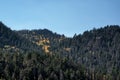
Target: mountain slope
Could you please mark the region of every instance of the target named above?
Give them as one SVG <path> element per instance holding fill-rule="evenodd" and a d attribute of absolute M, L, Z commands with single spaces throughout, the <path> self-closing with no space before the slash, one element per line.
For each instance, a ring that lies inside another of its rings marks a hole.
<path fill-rule="evenodd" d="M 82 65 L 86 68 L 84 72 L 86 76 L 87 75 L 90 74 L 90 78 L 93 80 L 93 79 L 98 80 L 119 80 L 120 78 L 120 26 L 116 25 L 112 25 L 103 27 L 104 28 L 95 29 L 88 31 L 86 31 L 82 34 L 76 35 L 75 34 L 73 38 L 68 38 L 63 35 L 60 35 L 46 29 L 40 30 L 42 29 L 36 30 L 29 30 L 13 31 L 5 26 L 4 24 L 0 22 L 0 52 L 1 50 L 1 49 L 5 51 L 9 49 L 8 48 L 12 48 L 13 50 L 18 49 L 16 52 L 17 52 L 20 50 L 28 52 L 31 51 L 46 53 L 50 54 L 52 54 L 46 57 L 55 56 L 60 56 L 58 57 L 64 60 L 67 58 L 70 62 L 74 63 L 71 65 L 70 65 L 72 68 L 73 66 L 72 65 L 74 64 L 78 65 Z M 65 70 L 67 69 L 68 66 L 65 66 Z M 56 59 L 54 60 L 59 60 L 55 57 Z M 8 52 L 12 50 L 10 49 L 10 50 Z M 41 51 L 44 50 L 44 52 Z M 66 71 L 66 72 L 70 72 L 68 71 Z"/>
<path fill-rule="evenodd" d="M 115 78 L 116 77 L 120 76 L 120 67 L 119 69 L 120 63 L 120 30 L 120 26 L 116 25 L 112 25 L 110 26 L 106 26 L 103 28 L 95 29 L 88 31 L 86 31 L 81 35 L 82 34 L 76 35 L 72 38 L 69 38 L 62 36 L 54 34 L 50 31 L 45 29 L 46 30 L 37 30 L 27 31 L 23 31 L 17 32 L 21 34 L 22 32 L 23 37 L 25 37 L 32 41 L 38 45 L 42 46 L 43 48 L 46 46 L 51 46 L 45 50 L 49 50 L 48 53 L 52 52 L 54 54 L 58 54 L 64 57 L 64 56 L 68 57 L 72 59 L 77 63 L 82 64 L 89 70 L 93 72 L 95 74 L 102 74 L 106 76 L 111 76 Z"/>
<path fill-rule="evenodd" d="M 41 46 L 43 50 L 47 53 L 52 53 L 51 48 L 56 47 L 60 41 L 61 41 L 66 38 L 65 37 L 64 35 L 60 35 L 56 33 L 54 33 L 51 31 L 47 29 L 40 29 L 38 30 L 24 30 L 16 31 L 18 34 L 32 42 L 38 45 L 39 46 Z"/>
<path fill-rule="evenodd" d="M 78 63 L 82 63 L 84 65 L 93 72 L 95 73 L 93 74 L 101 73 L 108 76 L 109 75 L 113 76 L 115 80 L 119 76 L 120 78 L 120 26 L 114 25 L 110 25 L 112 26 L 107 26 L 103 28 L 95 29 L 94 29 L 90 31 L 86 31 L 81 35 L 76 35 L 72 38 L 68 38 L 62 41 L 59 45 L 56 51 L 54 52 L 61 53 L 65 56 L 65 55 L 69 55 L 70 59 L 71 58 Z"/>
<path fill-rule="evenodd" d="M 0 48 L 5 48 L 14 49 L 18 49 L 24 51 L 32 51 L 30 50 L 37 51 L 43 51 L 39 48 L 41 47 L 39 47 L 28 40 L 17 33 L 13 31 L 9 28 L 5 26 L 1 21 L 0 24 Z"/>

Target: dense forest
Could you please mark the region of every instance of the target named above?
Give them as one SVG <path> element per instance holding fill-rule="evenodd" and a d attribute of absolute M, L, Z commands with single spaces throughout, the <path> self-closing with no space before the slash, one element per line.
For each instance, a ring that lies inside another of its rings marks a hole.
<path fill-rule="evenodd" d="M 82 34 L 76 35 L 76 33 L 73 37 L 69 38 L 63 35 L 58 34 L 51 31 L 47 29 L 31 30 L 26 30 L 14 31 L 9 28 L 1 22 L 0 23 L 0 79 L 3 80 L 120 80 L 120 26 L 116 25 L 109 25 L 102 28 L 90 30 L 91 31 L 86 31 Z"/>
<path fill-rule="evenodd" d="M 90 79 L 89 76 L 84 73 L 84 71 L 85 69 L 80 65 L 75 64 L 74 62 L 66 57 L 62 58 L 61 57 L 56 55 L 57 56 L 53 55 L 52 56 L 44 55 L 43 55 L 33 52 L 29 53 L 22 54 L 16 53 L 12 54 L 4 53 L 5 54 L 1 53 L 0 56 L 0 76 L 2 80 L 83 80 L 87 79 L 88 80 Z"/>
<path fill-rule="evenodd" d="M 10 50 L 7 52 L 12 51 L 21 51 L 19 52 L 32 51 L 30 50 L 34 51 L 38 52 L 43 50 L 35 44 L 34 44 L 27 39 L 23 37 L 14 31 L 13 31 L 1 22 L 0 23 L 0 48 L 4 49 L 2 48 L 4 48 L 6 53 L 6 50 Z"/>

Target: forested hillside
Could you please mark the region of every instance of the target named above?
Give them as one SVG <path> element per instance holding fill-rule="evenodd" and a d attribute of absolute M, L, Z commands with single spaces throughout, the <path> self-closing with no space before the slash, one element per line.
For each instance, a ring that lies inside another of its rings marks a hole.
<path fill-rule="evenodd" d="M 0 49 L 1 49 L 6 52 L 6 51 L 11 52 L 24 52 L 28 51 L 26 52 L 31 51 L 35 51 L 38 52 L 43 50 L 35 44 L 34 44 L 28 40 L 28 39 L 23 37 L 14 31 L 13 31 L 1 22 L 0 23 Z"/>
<path fill-rule="evenodd" d="M 52 51 L 50 51 L 50 48 L 54 46 L 54 47 L 58 46 L 58 43 L 62 41 L 65 37 L 64 35 L 60 35 L 56 33 L 54 33 L 51 31 L 47 29 L 42 29 L 44 30 L 41 29 L 37 30 L 30 30 L 32 31 L 28 30 L 24 30 L 16 31 L 18 34 L 32 42 L 38 45 L 39 46 L 41 46 L 43 50 L 47 53 L 50 53 L 51 55 Z"/>
<path fill-rule="evenodd" d="M 116 25 L 105 26 L 105 27 L 88 31 L 86 31 L 82 34 L 76 35 L 76 34 L 71 38 L 69 38 L 63 35 L 60 35 L 51 31 L 47 29 L 31 30 L 26 30 L 14 31 L 7 27 L 1 22 L 0 23 L 0 79 L 5 80 L 120 80 L 120 26 Z"/>
<path fill-rule="evenodd" d="M 84 68 L 80 65 L 76 64 L 72 61 L 66 57 L 62 58 L 59 56 L 54 56 L 42 55 L 37 53 L 31 52 L 33 53 L 28 53 L 20 54 L 16 53 L 12 54 L 6 53 L 8 54 L 4 53 L 0 53 L 0 79 L 3 80 L 86 80 L 84 79 L 89 80 L 90 78 L 88 77 L 92 75 L 88 74 L 90 75 L 83 73 L 85 72 L 85 68 Z"/>
<path fill-rule="evenodd" d="M 114 79 L 112 80 L 120 79 L 120 26 L 114 25 L 110 25 L 112 26 L 107 26 L 103 28 L 95 29 L 88 31 L 86 31 L 81 35 L 82 34 L 76 35 L 72 38 L 68 38 L 61 42 L 60 45 L 57 50 L 54 51 L 59 53 L 57 54 L 63 53 L 63 55 L 67 55 L 68 56 L 78 63 L 80 63 L 82 64 L 88 69 L 95 74 L 97 74 L 101 73 L 106 76 L 112 77 Z M 58 52 L 59 51 L 61 52 Z"/>

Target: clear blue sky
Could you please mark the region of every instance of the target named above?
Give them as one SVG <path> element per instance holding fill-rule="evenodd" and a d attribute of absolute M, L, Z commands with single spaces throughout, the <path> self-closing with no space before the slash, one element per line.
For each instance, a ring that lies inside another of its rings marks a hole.
<path fill-rule="evenodd" d="M 120 25 L 120 0 L 0 0 L 0 21 L 1 21 L 7 25 L 9 27 L 14 30 L 27 29 L 41 29 L 46 28 L 58 33 L 63 34 L 64 34 L 67 36 L 72 36 L 76 33 L 78 34 L 84 32 L 85 30 L 89 30 L 93 28 L 94 27 L 99 28 L 97 27 L 102 27 L 106 25 L 111 25 L 115 24 Z"/>

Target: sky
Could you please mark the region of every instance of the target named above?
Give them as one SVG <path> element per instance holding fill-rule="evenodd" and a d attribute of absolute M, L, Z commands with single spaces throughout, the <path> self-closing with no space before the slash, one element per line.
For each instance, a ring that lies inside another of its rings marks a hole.
<path fill-rule="evenodd" d="M 13 30 L 30 29 L 42 29 L 46 28 L 54 32 L 56 32 L 60 34 L 64 34 L 69 37 L 73 36 L 75 33 L 78 34 L 82 34 L 84 31 L 93 29 L 94 28 L 105 27 L 103 26 L 110 25 L 120 25 L 120 0 L 0 0 L 0 21 L 1 21 L 6 25 Z"/>

